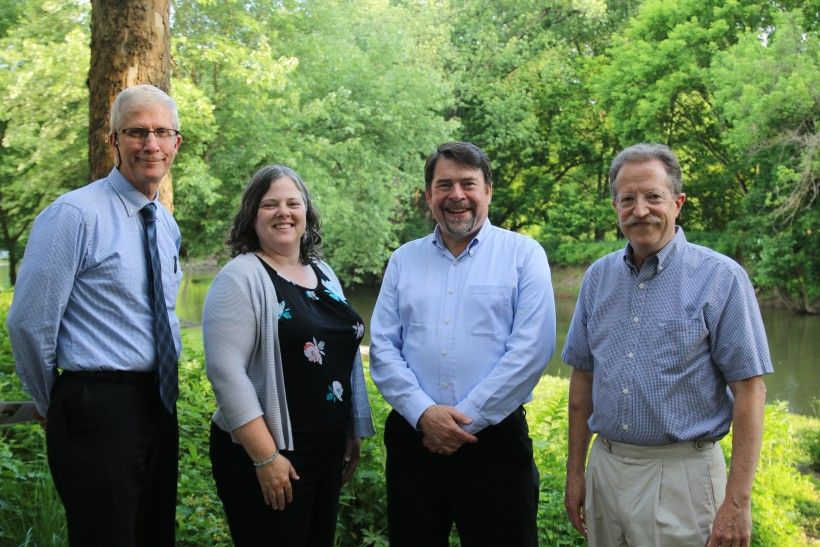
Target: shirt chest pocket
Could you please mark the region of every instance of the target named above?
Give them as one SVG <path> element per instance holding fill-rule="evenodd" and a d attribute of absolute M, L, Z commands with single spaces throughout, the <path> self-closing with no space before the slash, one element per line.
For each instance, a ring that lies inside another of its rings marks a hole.
<path fill-rule="evenodd" d="M 699 354 L 708 350 L 708 330 L 701 318 L 693 319 L 660 319 L 656 321 L 657 325 L 654 343 L 652 347 L 654 360 L 658 365 L 664 368 L 683 368 Z"/>
<path fill-rule="evenodd" d="M 513 309 L 513 287 L 492 285 L 475 285 L 466 287 L 465 296 L 465 303 L 463 311 L 466 316 L 465 324 L 467 332 L 472 335 L 481 336 L 504 336 L 510 333 L 514 316 Z"/>

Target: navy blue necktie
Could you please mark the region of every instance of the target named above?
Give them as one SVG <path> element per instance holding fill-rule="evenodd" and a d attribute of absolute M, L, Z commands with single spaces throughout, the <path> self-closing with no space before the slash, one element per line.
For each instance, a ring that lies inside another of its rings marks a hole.
<path fill-rule="evenodd" d="M 162 282 L 161 268 L 156 233 L 156 204 L 149 203 L 140 210 L 144 220 L 145 231 L 147 238 L 147 249 L 149 284 L 149 289 L 151 294 L 154 317 L 154 332 L 158 358 L 159 386 L 161 400 L 168 411 L 173 414 L 178 392 L 178 376 L 176 351 L 167 311 Z"/>

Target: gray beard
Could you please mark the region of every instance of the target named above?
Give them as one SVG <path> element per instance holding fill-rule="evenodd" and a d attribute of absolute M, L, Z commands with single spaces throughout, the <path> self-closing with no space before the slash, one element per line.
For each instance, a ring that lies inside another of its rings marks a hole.
<path fill-rule="evenodd" d="M 445 219 L 445 224 L 444 228 L 449 235 L 456 237 L 464 237 L 470 234 L 475 227 L 476 219 L 474 213 L 469 219 L 461 221 L 449 221 Z"/>

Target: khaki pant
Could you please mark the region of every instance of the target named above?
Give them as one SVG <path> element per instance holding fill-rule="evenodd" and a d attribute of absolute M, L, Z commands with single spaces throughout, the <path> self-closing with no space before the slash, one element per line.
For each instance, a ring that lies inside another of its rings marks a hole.
<path fill-rule="evenodd" d="M 587 524 L 589 545 L 593 547 L 624 546 L 636 547 L 651 546 L 674 547 L 704 546 L 708 539 L 716 511 L 724 499 L 726 482 L 726 466 L 719 443 L 697 441 L 656 447 L 648 447 L 610 442 L 598 436 L 593 445 L 586 473 L 585 519 Z"/>

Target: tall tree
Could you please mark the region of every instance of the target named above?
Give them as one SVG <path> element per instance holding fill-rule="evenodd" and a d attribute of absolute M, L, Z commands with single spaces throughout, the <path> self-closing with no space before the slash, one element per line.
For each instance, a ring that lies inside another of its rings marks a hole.
<path fill-rule="evenodd" d="M 820 247 L 820 209 L 817 205 L 820 188 L 820 134 L 817 121 L 820 109 L 820 36 L 817 17 L 807 17 L 797 9 L 776 16 L 773 24 L 763 33 L 750 29 L 735 46 L 719 54 L 712 67 L 712 79 L 716 106 L 720 109 L 728 129 L 723 134 L 724 143 L 754 172 L 757 183 L 744 201 L 744 212 L 731 225 L 752 267 L 752 276 L 756 285 L 776 293 L 796 311 L 820 314 L 820 265 L 816 259 Z"/>
<path fill-rule="evenodd" d="M 148 83 L 168 92 L 170 87 L 170 0 L 92 0 L 91 37 L 91 64 L 88 81 L 90 94 L 89 101 L 89 166 L 92 180 L 103 177 L 110 171 L 114 160 L 107 142 L 111 103 L 121 90 L 134 85 Z M 171 209 L 173 204 L 173 195 L 169 171 L 160 186 L 160 200 Z"/>

